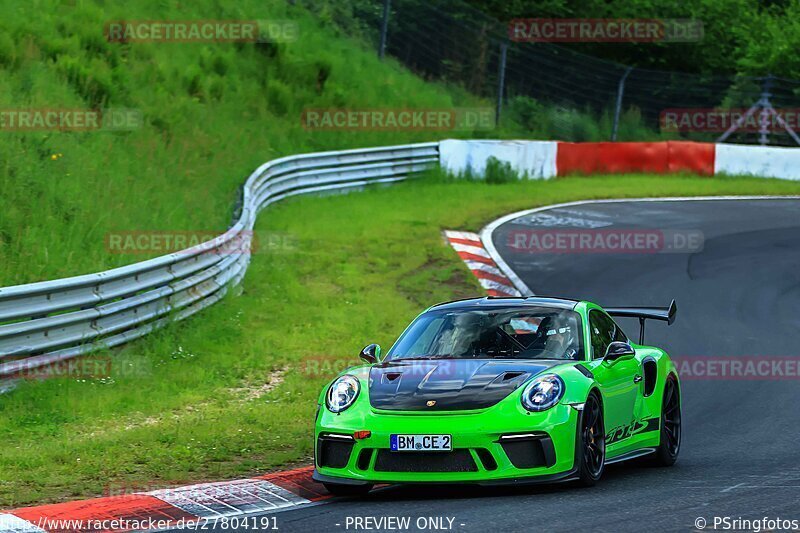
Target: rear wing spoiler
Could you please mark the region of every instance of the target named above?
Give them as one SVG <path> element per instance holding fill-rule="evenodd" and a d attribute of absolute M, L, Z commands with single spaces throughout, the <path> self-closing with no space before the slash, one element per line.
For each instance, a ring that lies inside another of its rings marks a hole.
<path fill-rule="evenodd" d="M 612 316 L 638 318 L 640 326 L 639 344 L 644 344 L 645 319 L 652 319 L 666 321 L 668 325 L 673 324 L 676 318 L 677 310 L 677 306 L 674 298 L 668 307 L 629 307 L 605 308 L 607 313 Z"/>

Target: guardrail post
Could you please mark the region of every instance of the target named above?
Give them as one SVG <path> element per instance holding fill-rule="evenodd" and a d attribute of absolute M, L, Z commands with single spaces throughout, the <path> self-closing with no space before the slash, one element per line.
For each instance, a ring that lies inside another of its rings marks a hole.
<path fill-rule="evenodd" d="M 389 17 L 390 15 L 391 0 L 384 0 L 383 7 L 383 12 L 381 32 L 380 38 L 379 53 L 379 58 L 383 60 L 385 53 L 387 38 Z"/>
<path fill-rule="evenodd" d="M 500 42 L 500 59 L 499 63 L 497 96 L 495 121 L 497 126 L 499 124 L 502 108 L 503 99 L 505 87 L 505 78 L 507 54 L 508 43 L 505 41 Z"/>
<path fill-rule="evenodd" d="M 625 71 L 619 82 L 613 124 L 611 138 L 612 142 L 616 141 L 620 114 L 623 97 L 625 81 L 628 76 L 633 69 L 630 65 Z"/>

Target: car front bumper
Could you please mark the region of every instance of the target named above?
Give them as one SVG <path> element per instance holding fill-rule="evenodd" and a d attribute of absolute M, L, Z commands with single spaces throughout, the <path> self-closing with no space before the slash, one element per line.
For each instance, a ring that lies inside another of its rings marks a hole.
<path fill-rule="evenodd" d="M 554 482 L 571 479 L 574 473 L 576 430 L 580 412 L 569 405 L 560 404 L 542 413 L 529 413 L 517 402 L 504 401 L 488 409 L 469 412 L 412 412 L 378 411 L 368 406 L 334 415 L 322 407 L 317 421 L 315 435 L 315 479 L 324 482 L 348 484 L 388 483 L 463 483 L 500 484 L 528 482 Z M 452 436 L 452 451 L 426 452 L 390 452 L 390 438 L 391 434 L 448 434 Z M 370 431 L 369 438 L 356 439 L 353 434 L 358 431 Z"/>

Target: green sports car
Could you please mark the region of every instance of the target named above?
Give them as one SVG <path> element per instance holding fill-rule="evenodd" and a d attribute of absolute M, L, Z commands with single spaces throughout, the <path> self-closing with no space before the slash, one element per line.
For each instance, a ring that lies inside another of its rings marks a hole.
<path fill-rule="evenodd" d="M 677 313 L 674 300 L 668 308 L 604 308 L 586 301 L 536 297 L 512 298 L 483 297 L 434 305 L 416 318 L 382 359 L 379 345 L 371 344 L 360 353 L 366 364 L 347 369 L 321 391 L 316 419 L 315 478 L 335 495 L 365 494 L 375 483 L 468 483 L 491 484 L 574 481 L 591 486 L 601 478 L 606 464 L 641 457 L 657 465 L 672 465 L 678 456 L 681 439 L 681 391 L 676 367 L 664 350 L 643 344 L 645 319 L 657 319 L 672 323 Z M 638 317 L 640 326 L 639 344 L 633 343 L 611 317 Z"/>

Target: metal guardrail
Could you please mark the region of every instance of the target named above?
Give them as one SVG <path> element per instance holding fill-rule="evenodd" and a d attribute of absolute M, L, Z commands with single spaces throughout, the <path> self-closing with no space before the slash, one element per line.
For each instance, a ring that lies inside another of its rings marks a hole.
<path fill-rule="evenodd" d="M 250 176 L 243 187 L 240 216 L 226 232 L 212 240 L 184 250 L 126 266 L 92 274 L 15 286 L 0 289 L 0 377 L 12 376 L 21 372 L 83 355 L 97 349 L 113 347 L 143 336 L 175 320 L 181 320 L 220 300 L 230 287 L 239 283 L 249 264 L 253 228 L 258 212 L 272 203 L 295 195 L 356 188 L 371 184 L 396 182 L 437 165 L 439 160 L 438 142 L 398 146 L 304 154 L 281 158 L 263 164 Z M 225 248 L 234 242 L 236 253 Z"/>

